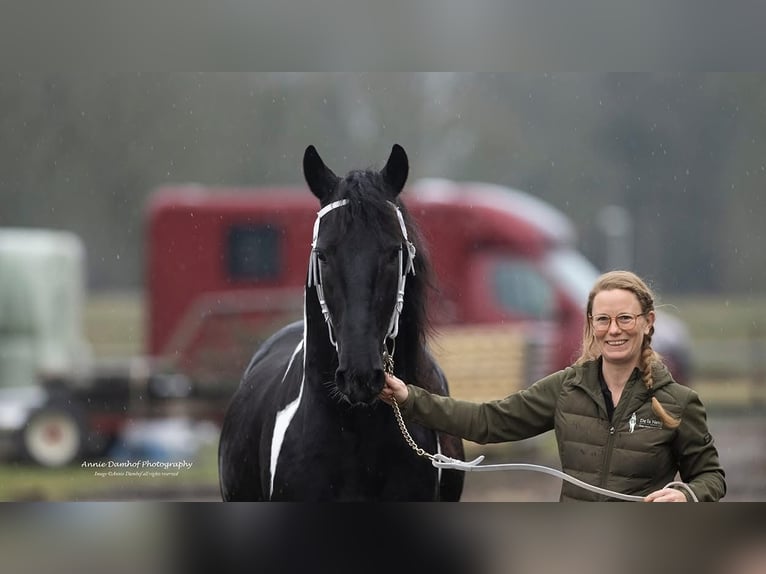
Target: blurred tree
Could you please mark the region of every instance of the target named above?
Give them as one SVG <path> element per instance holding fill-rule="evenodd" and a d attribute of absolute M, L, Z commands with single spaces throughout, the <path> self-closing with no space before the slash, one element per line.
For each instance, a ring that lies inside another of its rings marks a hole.
<path fill-rule="evenodd" d="M 766 137 L 766 76 L 726 74 L 514 74 L 452 73 L 406 74 L 196 73 L 125 74 L 0 74 L 0 162 L 0 224 L 68 228 L 84 236 L 88 249 L 91 288 L 138 288 L 142 285 L 143 207 L 153 187 L 170 182 L 197 182 L 209 185 L 303 184 L 299 161 L 307 144 L 314 144 L 337 171 L 383 163 L 394 141 L 403 145 L 411 156 L 412 179 L 427 176 L 496 182 L 530 192 L 566 211 L 580 231 L 583 250 L 599 264 L 605 261 L 604 237 L 596 219 L 603 205 L 624 206 L 635 219 L 635 269 L 656 281 L 665 292 L 766 291 L 766 253 L 761 249 Z"/>

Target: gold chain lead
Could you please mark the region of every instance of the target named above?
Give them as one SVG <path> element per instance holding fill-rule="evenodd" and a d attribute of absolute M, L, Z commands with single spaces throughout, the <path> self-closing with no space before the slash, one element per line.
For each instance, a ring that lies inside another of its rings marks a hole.
<path fill-rule="evenodd" d="M 434 456 L 428 453 L 423 449 L 419 447 L 410 434 L 404 423 L 398 404 L 392 396 L 392 405 L 399 428 L 407 443 L 416 453 L 419 456 L 425 457 L 433 461 L 434 460 Z"/>
<path fill-rule="evenodd" d="M 397 423 L 404 438 L 408 445 L 415 451 L 417 455 L 434 460 L 434 456 L 428 453 L 416 444 L 405 425 L 396 399 L 392 396 L 392 405 Z M 392 375 L 394 374 L 394 364 L 393 353 L 390 353 L 384 348 L 383 356 L 384 370 L 387 374 Z"/>

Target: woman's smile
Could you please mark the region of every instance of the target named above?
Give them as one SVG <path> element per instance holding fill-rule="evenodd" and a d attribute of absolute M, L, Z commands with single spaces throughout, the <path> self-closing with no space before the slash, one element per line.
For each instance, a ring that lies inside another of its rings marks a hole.
<path fill-rule="evenodd" d="M 648 332 L 654 319 L 653 312 L 644 317 L 637 297 L 631 291 L 620 289 L 603 290 L 593 298 L 592 317 L 597 319 L 601 317 L 602 325 L 597 329 L 594 325 L 595 338 L 600 348 L 603 359 L 607 362 L 638 365 L 644 336 Z M 628 321 L 629 327 L 623 327 L 625 317 L 634 318 L 633 322 Z M 608 320 L 608 325 L 604 324 Z"/>

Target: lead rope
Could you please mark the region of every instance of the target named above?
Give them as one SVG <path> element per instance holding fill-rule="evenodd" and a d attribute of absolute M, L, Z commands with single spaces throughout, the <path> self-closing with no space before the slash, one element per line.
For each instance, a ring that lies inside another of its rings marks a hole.
<path fill-rule="evenodd" d="M 442 469 L 452 469 L 467 472 L 522 470 L 544 473 L 561 479 L 584 489 L 601 495 L 632 502 L 642 502 L 644 497 L 625 494 L 595 486 L 578 479 L 558 470 L 540 465 L 523 463 L 491 464 L 483 465 L 479 464 L 484 460 L 483 454 L 471 461 L 466 462 L 455 459 L 442 454 L 430 454 L 416 444 L 405 425 L 397 401 L 392 396 L 392 405 L 399 428 L 405 440 L 418 456 L 428 458 L 434 467 Z M 686 491 L 694 502 L 698 502 L 696 495 L 688 484 L 678 481 L 667 483 L 665 488 L 675 486 L 680 487 Z M 384 370 L 389 374 L 393 375 L 393 354 L 389 355 L 386 351 L 384 355 Z"/>

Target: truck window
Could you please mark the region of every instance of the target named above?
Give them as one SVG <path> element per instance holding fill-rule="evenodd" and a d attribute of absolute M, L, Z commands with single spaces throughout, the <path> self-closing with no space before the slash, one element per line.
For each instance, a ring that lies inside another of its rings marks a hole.
<path fill-rule="evenodd" d="M 555 305 L 555 296 L 552 287 L 540 273 L 529 263 L 518 260 L 499 260 L 496 265 L 493 276 L 495 293 L 497 302 L 510 311 L 521 316 L 538 319 L 549 319 L 554 315 Z"/>
<path fill-rule="evenodd" d="M 236 280 L 268 280 L 277 278 L 280 271 L 279 232 L 270 225 L 241 225 L 229 227 L 227 246 L 228 273 L 230 278 Z"/>

